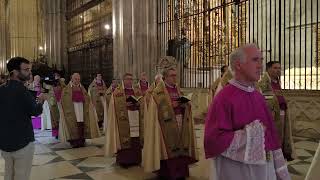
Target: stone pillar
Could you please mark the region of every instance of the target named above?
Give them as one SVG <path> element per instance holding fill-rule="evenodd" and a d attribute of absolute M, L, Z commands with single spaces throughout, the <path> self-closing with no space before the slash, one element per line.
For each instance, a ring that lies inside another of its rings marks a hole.
<path fill-rule="evenodd" d="M 140 73 L 144 71 L 148 74 L 149 78 L 153 77 L 155 73 L 155 68 L 157 61 L 157 22 L 157 11 L 156 0 L 142 0 L 138 1 L 134 0 L 113 0 L 112 4 L 113 8 L 113 55 L 114 77 L 119 78 L 126 72 L 131 72 L 138 78 Z"/>
<path fill-rule="evenodd" d="M 0 0 L 0 74 L 4 74 L 6 71 L 6 63 L 7 57 L 6 53 L 7 49 L 7 33 L 6 10 L 6 0 Z"/>
<path fill-rule="evenodd" d="M 61 70 L 63 67 L 67 70 L 67 54 L 66 41 L 67 43 L 66 36 L 66 20 L 65 16 L 66 8 L 66 0 L 54 0 L 56 1 L 48 0 L 43 0 L 43 6 L 44 12 L 43 16 L 45 31 L 46 32 L 45 39 L 45 52 L 48 58 L 48 65 L 51 67 L 56 67 Z"/>
<path fill-rule="evenodd" d="M 22 56 L 30 60 L 33 60 L 37 58 L 41 52 L 39 49 L 40 46 L 43 46 L 44 42 L 44 33 L 42 20 L 41 13 L 41 0 L 9 0 L 6 7 L 7 13 L 7 19 L 8 31 L 6 35 L 8 39 L 7 47 L 9 44 L 11 45 L 7 49 L 7 59 L 15 56 Z"/>

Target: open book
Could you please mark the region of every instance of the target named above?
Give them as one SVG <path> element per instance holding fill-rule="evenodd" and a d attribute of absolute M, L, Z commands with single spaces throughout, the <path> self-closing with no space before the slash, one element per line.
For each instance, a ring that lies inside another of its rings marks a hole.
<path fill-rule="evenodd" d="M 126 100 L 126 102 L 129 102 L 134 103 L 134 104 L 139 102 L 139 101 L 143 96 L 136 97 L 134 96 L 129 96 Z"/>
<path fill-rule="evenodd" d="M 186 96 L 182 96 L 178 98 L 178 101 L 183 104 L 186 103 L 188 103 L 190 100 L 191 102 L 191 100 L 193 93 L 191 93 Z"/>

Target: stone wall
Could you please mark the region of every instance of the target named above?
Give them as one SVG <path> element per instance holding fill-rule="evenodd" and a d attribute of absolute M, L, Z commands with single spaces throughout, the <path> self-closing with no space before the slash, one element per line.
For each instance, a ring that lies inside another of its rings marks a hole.
<path fill-rule="evenodd" d="M 200 88 L 183 88 L 182 90 L 185 96 L 191 93 L 193 94 L 192 97 L 192 101 L 191 99 L 193 117 L 197 120 L 203 123 L 204 121 L 206 111 L 207 113 L 208 103 L 208 89 Z"/>
<path fill-rule="evenodd" d="M 320 91 L 315 91 L 293 90 L 286 90 L 282 92 L 286 99 L 288 104 L 289 110 L 289 120 L 292 121 L 292 125 L 293 135 L 303 137 L 320 139 Z M 208 89 L 194 88 L 185 88 L 181 90 L 186 94 L 193 93 L 192 101 L 192 105 L 193 115 L 196 120 L 202 119 L 202 123 L 204 122 L 203 119 L 206 116 L 203 114 L 207 112 L 208 104 L 207 97 L 208 99 Z"/>
<path fill-rule="evenodd" d="M 5 0 L 1 0 L 0 3 L 0 74 L 4 74 L 6 72 L 6 68 L 7 52 L 6 53 L 7 49 L 7 30 L 6 9 L 7 3 Z"/>
<path fill-rule="evenodd" d="M 286 98 L 288 104 L 289 112 L 289 118 L 292 123 L 293 128 L 293 133 L 295 136 L 299 136 L 303 137 L 320 139 L 320 91 L 316 91 L 294 90 L 286 90 L 281 92 Z"/>
<path fill-rule="evenodd" d="M 21 56 L 31 60 L 37 59 L 40 55 L 46 55 L 47 57 L 48 65 L 52 67 L 54 66 L 61 70 L 64 65 L 65 67 L 67 62 L 66 55 L 66 44 L 65 5 L 66 4 L 65 0 L 1 0 L 0 3 L 0 74 L 5 73 L 6 69 L 5 65 L 7 60 L 16 56 Z"/>

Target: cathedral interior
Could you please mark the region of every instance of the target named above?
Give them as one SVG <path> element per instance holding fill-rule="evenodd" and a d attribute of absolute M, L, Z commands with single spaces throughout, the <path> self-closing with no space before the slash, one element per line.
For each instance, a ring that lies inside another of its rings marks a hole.
<path fill-rule="evenodd" d="M 288 106 L 288 115 L 291 122 L 294 147 L 296 158 L 288 163 L 288 169 L 293 180 L 304 180 L 316 153 L 320 138 L 320 30 L 320 0 L 138 0 L 0 0 L 0 76 L 8 75 L 6 64 L 10 58 L 18 56 L 24 57 L 32 62 L 32 72 L 46 78 L 52 72 L 59 71 L 64 79 L 69 82 L 72 73 L 81 74 L 81 83 L 86 89 L 99 72 L 108 88 L 114 79 L 120 82 L 124 73 L 132 73 L 134 81 L 138 82 L 141 73 L 145 72 L 149 82 L 153 82 L 155 76 L 159 71 L 158 64 L 161 57 L 172 56 L 177 60 L 178 83 L 184 93 L 192 93 L 191 101 L 197 152 L 200 160 L 189 167 L 191 180 L 209 180 L 208 176 L 210 169 L 203 149 L 205 118 L 208 108 L 208 93 L 211 85 L 220 75 L 220 67 L 229 64 L 230 53 L 239 46 L 249 43 L 255 43 L 261 50 L 263 57 L 263 73 L 266 69 L 265 63 L 272 61 L 279 61 L 281 65 L 281 85 L 283 89 L 282 94 L 286 99 Z M 30 180 L 61 180 L 74 179 L 103 180 L 107 179 L 124 180 L 157 179 L 154 173 L 146 173 L 141 166 L 122 168 L 116 165 L 116 157 L 105 157 L 105 136 L 85 141 L 87 146 L 73 149 L 68 143 L 62 143 L 51 135 L 51 126 L 43 123 L 42 127 L 34 130 L 36 140 Z M 5 161 L 0 155 L 0 180 L 4 179 Z"/>

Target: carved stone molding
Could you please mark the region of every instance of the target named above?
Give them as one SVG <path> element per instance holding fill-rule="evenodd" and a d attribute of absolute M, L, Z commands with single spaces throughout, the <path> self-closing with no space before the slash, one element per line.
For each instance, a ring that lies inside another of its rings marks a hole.
<path fill-rule="evenodd" d="M 293 135 L 303 137 L 320 139 L 320 91 L 304 90 L 282 90 L 281 92 L 277 92 L 285 96 L 288 104 L 289 112 L 289 120 L 292 121 L 293 131 Z"/>

